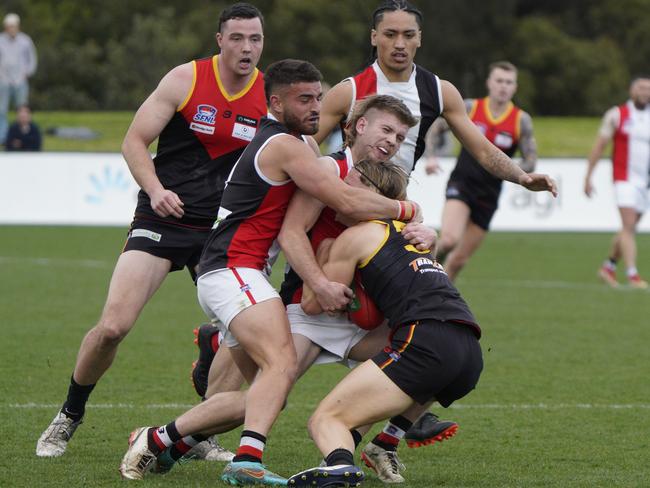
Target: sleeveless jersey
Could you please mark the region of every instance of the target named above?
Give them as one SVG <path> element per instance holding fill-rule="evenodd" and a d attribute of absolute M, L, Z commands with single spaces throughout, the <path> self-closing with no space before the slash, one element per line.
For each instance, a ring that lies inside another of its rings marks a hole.
<path fill-rule="evenodd" d="M 372 221 L 385 225 L 386 238 L 373 254 L 358 266 L 361 279 L 367 293 L 388 320 L 391 329 L 420 320 L 433 319 L 443 321 L 457 322 L 471 326 L 478 338 L 482 332 L 469 308 L 449 279 L 441 265 L 437 263 L 429 251 L 419 251 L 402 237 L 401 230 L 407 224 L 392 220 Z"/>
<path fill-rule="evenodd" d="M 642 188 L 648 187 L 649 183 L 650 161 L 650 107 L 642 110 L 637 109 L 631 100 L 618 107 L 619 115 L 619 122 L 615 132 L 612 157 L 613 163 L 613 181 L 628 181 Z"/>
<path fill-rule="evenodd" d="M 391 160 L 401 166 L 410 174 L 425 148 L 425 136 L 433 121 L 443 112 L 443 103 L 440 82 L 438 77 L 418 65 L 414 65 L 413 72 L 407 82 L 390 82 L 381 70 L 376 60 L 374 63 L 358 74 L 345 80 L 350 80 L 353 90 L 352 103 L 347 118 L 349 120 L 357 100 L 361 100 L 370 95 L 378 94 L 383 95 L 391 95 L 403 101 L 415 117 L 420 121 L 408 131 L 406 138 L 397 154 Z"/>
<path fill-rule="evenodd" d="M 269 142 L 278 137 L 294 137 L 283 124 L 271 118 L 263 118 L 256 136 L 245 149 L 228 178 L 219 210 L 217 221 L 205 245 L 199 264 L 199 276 L 217 269 L 237 267 L 243 267 L 263 270 L 266 265 L 271 247 L 279 232 L 289 202 L 297 186 L 291 179 L 281 182 L 271 180 L 262 173 L 258 165 L 258 156 Z"/>
<path fill-rule="evenodd" d="M 142 189 L 139 193 L 136 215 L 164 220 L 177 225 L 192 224 L 211 227 L 217 214 L 225 182 L 236 161 L 257 130 L 259 121 L 267 112 L 265 99 L 263 75 L 256 69 L 246 87 L 239 93 L 230 97 L 221 84 L 217 62 L 218 56 L 192 61 L 194 69 L 193 85 L 186 99 L 161 132 L 154 162 L 156 174 L 164 187 L 176 193 L 184 204 L 184 215 L 180 220 L 170 216 L 165 218 L 160 217 L 152 210 L 149 197 Z"/>
<path fill-rule="evenodd" d="M 469 113 L 470 118 L 488 140 L 511 158 L 517 150 L 520 136 L 520 120 L 522 112 L 520 108 L 510 103 L 503 114 L 495 119 L 490 112 L 488 104 L 488 97 L 474 100 Z M 480 193 L 498 197 L 501 190 L 502 180 L 493 176 L 478 163 L 466 149 L 462 148 L 455 167 L 449 180 L 461 180 L 473 183 L 472 187 L 482 188 Z"/>
<path fill-rule="evenodd" d="M 336 220 L 336 212 L 329 207 L 324 208 L 316 222 L 308 234 L 314 254 L 316 254 L 318 248 L 324 239 L 338 237 L 347 227 Z M 284 280 L 281 286 L 280 294 L 285 305 L 292 303 L 300 303 L 302 296 L 302 280 L 296 272 L 291 268 L 287 267 Z M 345 179 L 353 165 L 352 155 L 349 148 L 344 148 L 346 150 L 328 155 L 335 161 L 338 174 L 341 179 Z"/>

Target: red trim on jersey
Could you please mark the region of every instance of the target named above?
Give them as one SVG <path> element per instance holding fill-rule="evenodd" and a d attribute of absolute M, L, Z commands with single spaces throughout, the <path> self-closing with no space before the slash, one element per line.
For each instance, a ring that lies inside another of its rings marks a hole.
<path fill-rule="evenodd" d="M 614 140 L 612 157 L 613 165 L 613 177 L 614 181 L 627 181 L 628 177 L 629 161 L 629 134 L 623 130 L 630 117 L 630 111 L 627 103 L 618 107 L 620 117 L 619 124 L 614 135 L 613 142 Z"/>
<path fill-rule="evenodd" d="M 245 92 L 245 96 L 240 96 L 230 100 L 225 97 L 220 88 L 213 67 L 213 58 L 206 58 L 195 61 L 196 71 L 195 83 L 192 93 L 180 112 L 187 123 L 190 130 L 200 141 L 212 159 L 230 153 L 247 145 L 250 141 L 237 136 L 242 130 L 237 131 L 235 125 L 246 126 L 249 132 L 258 128 L 261 117 L 265 116 L 267 111 L 264 87 L 263 74 L 256 69 L 252 75 L 250 88 Z"/>
<path fill-rule="evenodd" d="M 269 249 L 279 233 L 289 202 L 295 191 L 296 187 L 294 181 L 270 188 L 255 213 L 241 222 L 233 236 L 227 250 L 227 268 L 244 267 L 262 270 L 266 265 Z"/>
<path fill-rule="evenodd" d="M 355 100 L 360 100 L 365 98 L 370 95 L 373 95 L 377 93 L 377 76 L 372 64 L 369 67 L 353 77 L 356 87 Z"/>
<path fill-rule="evenodd" d="M 230 268 L 237 280 L 240 286 L 240 289 L 245 292 L 250 301 L 253 306 L 257 303 L 252 294 L 250 291 L 249 285 L 243 281 L 243 280 L 238 272 L 235 268 Z"/>

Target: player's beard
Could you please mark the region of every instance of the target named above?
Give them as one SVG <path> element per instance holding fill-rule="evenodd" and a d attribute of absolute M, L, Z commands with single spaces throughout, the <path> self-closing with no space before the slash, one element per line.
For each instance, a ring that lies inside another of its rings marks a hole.
<path fill-rule="evenodd" d="M 313 135 L 318 132 L 319 124 L 317 120 L 316 123 L 309 120 L 313 115 L 310 115 L 304 119 L 300 119 L 292 113 L 288 112 L 285 112 L 284 117 L 284 124 L 290 131 L 299 133 L 305 135 Z"/>

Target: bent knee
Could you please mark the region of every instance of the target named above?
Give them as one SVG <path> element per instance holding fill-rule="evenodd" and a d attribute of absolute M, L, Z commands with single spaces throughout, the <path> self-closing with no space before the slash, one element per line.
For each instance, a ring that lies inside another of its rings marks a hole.
<path fill-rule="evenodd" d="M 95 326 L 94 331 L 102 345 L 113 345 L 118 344 L 127 336 L 131 329 L 131 324 L 127 324 L 113 323 L 105 321 L 101 321 Z"/>
<path fill-rule="evenodd" d="M 445 235 L 441 235 L 440 239 L 438 243 L 438 253 L 441 255 L 445 255 L 452 251 L 457 245 L 459 241 L 459 239 L 453 236 Z"/>

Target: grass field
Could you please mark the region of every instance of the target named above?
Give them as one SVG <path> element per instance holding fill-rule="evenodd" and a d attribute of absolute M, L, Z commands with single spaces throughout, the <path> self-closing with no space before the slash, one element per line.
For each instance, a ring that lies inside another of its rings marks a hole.
<path fill-rule="evenodd" d="M 81 151 L 118 152 L 124 136 L 133 116 L 132 112 L 36 112 L 34 118 L 43 130 L 52 127 L 65 126 L 70 127 L 85 126 L 99 133 L 100 137 L 93 140 L 74 140 L 58 138 L 46 135 L 44 141 L 44 151 Z M 540 157 L 586 157 L 593 143 L 599 123 L 599 118 L 541 117 L 535 117 L 534 122 Z"/>
<path fill-rule="evenodd" d="M 457 283 L 482 325 L 485 368 L 477 390 L 446 411 L 436 411 L 461 423 L 456 438 L 427 448 L 401 450 L 408 487 L 641 487 L 650 485 L 649 449 L 650 414 L 650 328 L 648 322 L 650 292 L 625 289 L 610 290 L 595 279 L 595 269 L 606 251 L 610 236 L 602 234 L 526 234 L 494 233 L 489 238 Z M 93 393 L 84 425 L 78 430 L 64 458 L 39 460 L 34 454 L 35 442 L 64 398 L 80 340 L 99 315 L 114 262 L 124 238 L 124 228 L 0 227 L 1 386 L 3 455 L 0 459 L 0 487 L 38 487 L 124 486 L 117 470 L 130 431 L 134 426 L 167 423 L 196 400 L 189 381 L 189 367 L 195 355 L 191 329 L 204 320 L 187 273 L 173 273 L 144 312 L 132 334 L 123 342 L 115 364 Z M 297 384 L 269 440 L 266 463 L 285 476 L 319 462 L 319 455 L 306 434 L 305 423 L 317 403 L 346 371 L 340 366 L 315 367 Z M 222 466 L 201 462 L 184 464 L 165 477 L 148 476 L 142 486 L 223 486 L 218 479 Z M 650 234 L 639 238 L 640 256 L 650 256 Z M 238 431 L 222 436 L 223 445 L 236 447 Z M 380 484 L 370 473 L 364 486 L 379 488 Z M 646 261 L 640 261 L 642 270 L 650 271 Z"/>

